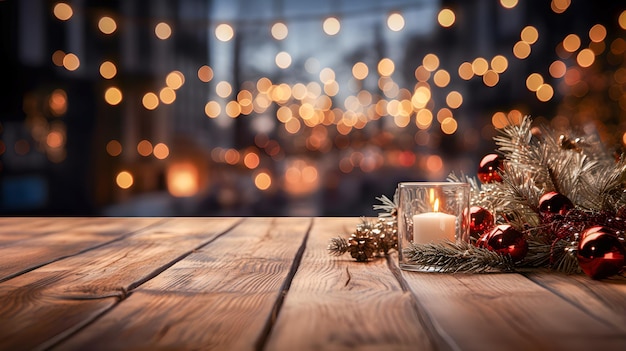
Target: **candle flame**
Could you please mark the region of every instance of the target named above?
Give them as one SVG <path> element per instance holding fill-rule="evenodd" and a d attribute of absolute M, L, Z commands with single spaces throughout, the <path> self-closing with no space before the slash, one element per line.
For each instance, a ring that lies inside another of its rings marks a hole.
<path fill-rule="evenodd" d="M 439 200 L 437 199 L 435 199 L 433 206 L 434 212 L 438 212 L 439 210 Z"/>

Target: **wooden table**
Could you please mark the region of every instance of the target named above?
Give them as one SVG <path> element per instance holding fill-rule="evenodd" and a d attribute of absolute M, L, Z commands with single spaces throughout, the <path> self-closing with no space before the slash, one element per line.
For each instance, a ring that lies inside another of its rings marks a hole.
<path fill-rule="evenodd" d="M 0 218 L 0 350 L 58 349 L 63 350 L 494 350 L 626 350 L 626 278 L 619 277 L 597 282 L 582 275 L 568 276 L 548 272 L 516 274 L 449 274 L 399 271 L 395 256 L 368 263 L 357 263 L 348 256 L 330 257 L 326 250 L 329 238 L 339 235 L 347 236 L 359 222 L 359 218 Z"/>

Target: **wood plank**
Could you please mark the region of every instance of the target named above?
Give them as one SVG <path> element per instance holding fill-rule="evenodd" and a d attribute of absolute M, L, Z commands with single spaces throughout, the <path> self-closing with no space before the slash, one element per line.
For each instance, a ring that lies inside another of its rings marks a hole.
<path fill-rule="evenodd" d="M 15 243 L 16 241 L 23 240 L 71 228 L 89 222 L 91 219 L 83 218 L 62 218 L 40 217 L 4 217 L 0 219 L 0 246 L 9 243 Z"/>
<path fill-rule="evenodd" d="M 563 298 L 597 319 L 613 326 L 626 334 L 626 277 L 616 276 L 602 280 L 593 280 L 583 274 L 577 275 L 568 275 L 551 272 L 553 273 L 531 273 L 525 274 L 528 278 Z"/>
<path fill-rule="evenodd" d="M 340 235 L 346 237 L 361 220 L 354 218 L 317 218 L 315 222 L 299 269 L 294 278 L 267 344 L 267 350 L 428 350 L 435 347 L 414 308 L 412 297 L 409 293 L 404 292 L 387 265 L 387 261 L 383 259 L 365 263 L 355 262 L 348 254 L 336 258 L 328 255 L 327 248 L 330 238 Z"/>
<path fill-rule="evenodd" d="M 0 246 L 0 282 L 1 282 L 41 266 L 103 244 L 145 228 L 156 223 L 159 219 L 149 218 L 121 218 L 117 219 L 103 218 L 90 219 L 78 218 L 64 218 L 54 220 L 53 222 L 43 221 L 46 225 L 37 225 L 31 229 L 27 222 L 19 222 L 17 226 L 12 224 L 12 233 L 21 233 L 25 235 L 24 239 L 14 241 Z M 33 220 L 34 223 L 39 224 L 39 220 Z"/>
<path fill-rule="evenodd" d="M 290 277 L 290 270 L 307 234 L 311 220 L 300 218 L 248 218 L 227 235 L 198 250 L 137 289 L 114 309 L 58 346 L 64 350 L 153 349 L 178 349 L 252 350 L 263 336 L 268 322 L 276 304 L 281 298 L 285 281 Z"/>
<path fill-rule="evenodd" d="M 441 333 L 461 350 L 588 350 L 592 349 L 605 350 L 621 350 L 626 344 L 626 334 L 613 326 L 598 320 L 561 298 L 519 274 L 458 274 L 424 273 L 403 271 L 402 275 L 426 312 L 432 317 Z"/>
<path fill-rule="evenodd" d="M 81 328 L 128 296 L 129 291 L 158 274 L 177 261 L 216 238 L 237 223 L 239 218 L 189 219 L 170 219 L 146 230 L 100 247 L 41 267 L 0 284 L 0 298 L 2 305 L 0 312 L 0 350 L 20 349 L 41 349 L 49 347 Z M 112 221 L 127 222 L 121 219 L 108 219 Z"/>

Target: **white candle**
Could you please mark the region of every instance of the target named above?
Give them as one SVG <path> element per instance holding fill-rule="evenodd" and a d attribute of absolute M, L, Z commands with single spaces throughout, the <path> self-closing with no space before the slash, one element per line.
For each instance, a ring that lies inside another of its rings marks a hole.
<path fill-rule="evenodd" d="M 418 244 L 431 243 L 435 243 L 447 239 L 453 242 L 455 241 L 456 216 L 439 212 L 429 212 L 419 214 L 413 215 L 413 242 Z"/>

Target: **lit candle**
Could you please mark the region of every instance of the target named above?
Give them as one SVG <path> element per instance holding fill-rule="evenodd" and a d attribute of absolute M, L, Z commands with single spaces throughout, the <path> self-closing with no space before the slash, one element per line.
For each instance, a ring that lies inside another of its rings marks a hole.
<path fill-rule="evenodd" d="M 413 242 L 418 244 L 433 243 L 447 239 L 453 242 L 456 240 L 455 236 L 456 218 L 454 215 L 438 212 L 438 198 L 433 206 L 435 212 L 430 212 L 413 215 Z"/>

